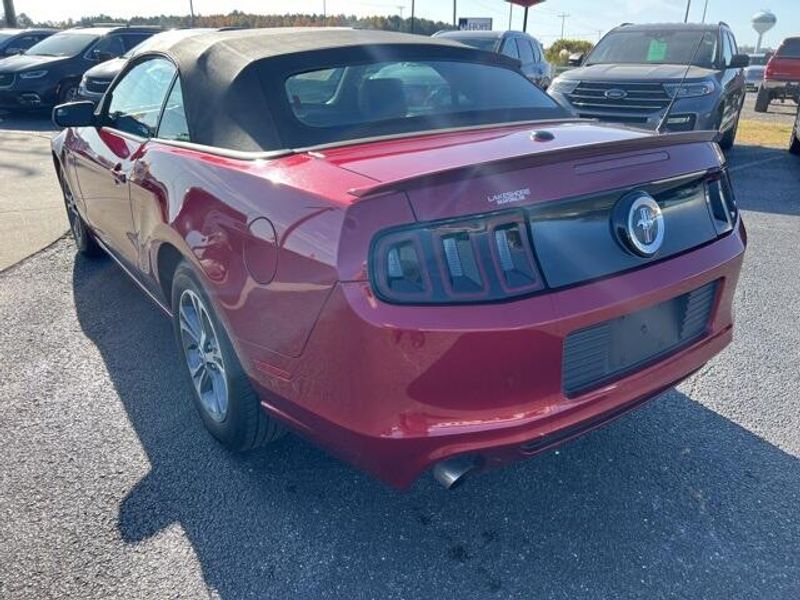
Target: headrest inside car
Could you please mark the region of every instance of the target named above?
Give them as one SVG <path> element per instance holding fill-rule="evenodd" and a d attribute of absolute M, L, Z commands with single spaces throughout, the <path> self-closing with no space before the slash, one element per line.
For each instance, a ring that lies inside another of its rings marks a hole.
<path fill-rule="evenodd" d="M 366 79 L 362 84 L 359 96 L 359 104 L 361 112 L 370 119 L 385 120 L 406 117 L 408 110 L 405 90 L 402 80 L 395 78 Z"/>

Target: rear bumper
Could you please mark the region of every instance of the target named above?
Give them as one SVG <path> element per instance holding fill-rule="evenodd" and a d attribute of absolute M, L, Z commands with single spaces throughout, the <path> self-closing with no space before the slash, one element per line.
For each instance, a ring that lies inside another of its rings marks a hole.
<path fill-rule="evenodd" d="M 744 228 L 739 229 L 727 237 L 686 254 L 640 270 L 572 288 L 504 304 L 428 308 L 386 305 L 376 300 L 365 283 L 341 283 L 333 293 L 299 361 L 268 354 L 256 348 L 245 348 L 248 370 L 261 391 L 264 406 L 300 432 L 350 462 L 397 487 L 406 487 L 438 461 L 460 454 L 476 455 L 484 468 L 492 468 L 530 456 L 598 426 L 661 394 L 703 366 L 731 341 L 733 323 L 731 307 L 745 248 Z M 568 333 L 675 298 L 714 281 L 720 282 L 706 335 L 695 343 L 612 382 L 571 398 L 562 391 L 562 359 L 565 339 Z"/>

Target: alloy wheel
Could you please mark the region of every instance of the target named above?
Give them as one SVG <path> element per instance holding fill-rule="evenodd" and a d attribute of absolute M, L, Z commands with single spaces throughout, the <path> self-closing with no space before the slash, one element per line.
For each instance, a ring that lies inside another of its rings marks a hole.
<path fill-rule="evenodd" d="M 216 422 L 223 422 L 227 415 L 229 400 L 229 393 L 226 372 L 220 346 L 220 342 L 211 319 L 209 312 L 200 296 L 189 288 L 181 293 L 178 307 L 179 313 L 180 335 L 185 359 L 190 376 L 201 405 L 210 418 Z"/>
<path fill-rule="evenodd" d="M 80 249 L 84 245 L 86 233 L 80 216 L 77 207 L 75 199 L 68 184 L 64 179 L 62 174 L 60 180 L 65 201 L 70 229 L 76 244 Z"/>
<path fill-rule="evenodd" d="M 69 85 L 64 91 L 63 95 L 63 99 L 65 103 L 73 102 L 78 100 L 78 86 L 74 85 Z"/>

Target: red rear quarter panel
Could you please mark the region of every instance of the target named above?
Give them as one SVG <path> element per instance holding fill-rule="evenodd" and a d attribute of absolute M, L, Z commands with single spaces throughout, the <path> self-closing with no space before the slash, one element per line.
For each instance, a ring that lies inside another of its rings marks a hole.
<path fill-rule="evenodd" d="M 287 356 L 299 356 L 321 307 L 337 279 L 336 254 L 345 214 L 344 195 L 334 192 L 364 183 L 364 178 L 336 168 L 309 156 L 293 156 L 273 161 L 241 161 L 155 143 L 146 147 L 131 178 L 131 201 L 142 244 L 140 268 L 157 278 L 159 255 L 167 243 L 186 256 L 206 278 L 212 299 L 236 340 Z"/>

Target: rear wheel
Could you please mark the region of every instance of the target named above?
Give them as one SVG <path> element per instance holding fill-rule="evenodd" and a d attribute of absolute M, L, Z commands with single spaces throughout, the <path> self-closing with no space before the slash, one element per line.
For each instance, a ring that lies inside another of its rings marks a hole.
<path fill-rule="evenodd" d="M 180 263 L 174 276 L 172 293 L 173 323 L 176 339 L 193 391 L 194 404 L 209 432 L 224 446 L 235 451 L 243 451 L 258 447 L 282 437 L 286 430 L 263 410 L 258 397 L 242 367 L 224 327 L 217 317 L 199 280 L 187 263 Z"/>
<path fill-rule="evenodd" d="M 767 112 L 772 99 L 770 92 L 762 85 L 759 89 L 755 105 L 755 111 L 761 113 Z"/>
<path fill-rule="evenodd" d="M 79 252 L 84 255 L 90 257 L 96 257 L 103 253 L 90 230 L 79 213 L 74 195 L 60 168 L 57 175 L 61 186 L 71 234 Z"/>

